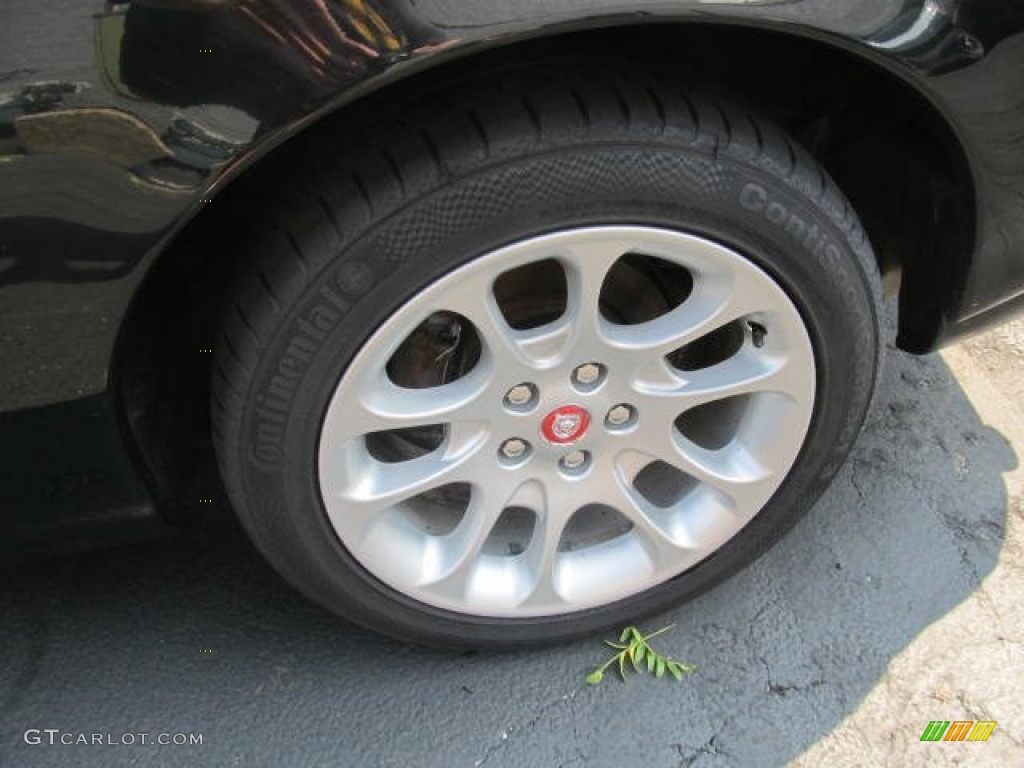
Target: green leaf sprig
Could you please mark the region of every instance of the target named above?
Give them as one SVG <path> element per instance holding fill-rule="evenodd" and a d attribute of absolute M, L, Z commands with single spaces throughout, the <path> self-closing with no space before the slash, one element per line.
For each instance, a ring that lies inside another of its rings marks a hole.
<path fill-rule="evenodd" d="M 673 624 L 645 636 L 636 627 L 628 626 L 621 632 L 618 643 L 605 641 L 607 645 L 618 652 L 586 677 L 587 682 L 593 685 L 599 684 L 603 679 L 606 669 L 617 662 L 620 678 L 626 682 L 627 663 L 639 674 L 646 664 L 647 672 L 659 678 L 664 677 L 667 670 L 678 682 L 682 680 L 684 674 L 692 674 L 697 668 L 661 655 L 652 649 L 648 641 L 652 638 L 665 632 L 672 628 Z"/>

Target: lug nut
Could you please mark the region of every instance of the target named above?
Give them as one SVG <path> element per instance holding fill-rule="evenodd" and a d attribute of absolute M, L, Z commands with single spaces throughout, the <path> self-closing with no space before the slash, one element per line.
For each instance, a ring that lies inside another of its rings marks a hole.
<path fill-rule="evenodd" d="M 588 462 L 588 454 L 584 451 L 577 450 L 571 452 L 563 457 L 560 462 L 563 469 L 571 471 L 577 470 L 583 467 Z"/>
<path fill-rule="evenodd" d="M 629 422 L 633 417 L 634 413 L 633 408 L 625 404 L 619 404 L 611 408 L 606 415 L 606 421 L 609 426 L 622 426 Z"/>
<path fill-rule="evenodd" d="M 533 384 L 524 383 L 512 387 L 506 394 L 505 399 L 507 404 L 514 406 L 522 406 L 527 404 L 535 397 L 536 389 Z"/>
<path fill-rule="evenodd" d="M 579 366 L 573 371 L 573 378 L 576 384 L 584 386 L 590 386 L 598 382 L 602 378 L 604 367 L 597 363 L 587 363 Z"/>
<path fill-rule="evenodd" d="M 529 447 L 526 441 L 516 438 L 507 439 L 501 446 L 500 451 L 505 458 L 512 459 L 517 459 L 523 457 L 526 453 Z"/>

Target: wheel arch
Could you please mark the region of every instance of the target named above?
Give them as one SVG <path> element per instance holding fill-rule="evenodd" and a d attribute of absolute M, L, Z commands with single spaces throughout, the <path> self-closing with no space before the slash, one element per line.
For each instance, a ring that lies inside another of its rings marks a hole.
<path fill-rule="evenodd" d="M 642 23 L 620 16 L 565 24 L 502 35 L 484 45 L 468 43 L 394 67 L 337 96 L 295 122 L 269 133 L 226 168 L 200 196 L 218 204 L 192 206 L 161 246 L 124 319 L 116 350 L 113 377 L 123 412 L 161 506 L 174 520 L 185 520 L 203 508 L 194 500 L 216 493 L 207 408 L 210 347 L 217 327 L 219 304 L 234 265 L 212 247 L 245 218 L 251 200 L 279 181 L 308 135 L 338 126 L 346 130 L 393 110 L 413 93 L 474 75 L 482 69 L 545 56 L 554 61 L 585 55 L 636 61 L 660 70 L 669 51 L 683 50 L 686 67 L 672 69 L 699 90 L 767 115 L 796 135 L 827 168 L 857 210 L 874 245 L 890 288 L 900 293 L 899 346 L 912 351 L 927 351 L 939 335 L 943 316 L 964 278 L 973 252 L 975 204 L 969 161 L 950 119 L 910 75 L 911 70 L 860 43 L 805 27 L 738 20 L 702 20 L 653 17 Z"/>

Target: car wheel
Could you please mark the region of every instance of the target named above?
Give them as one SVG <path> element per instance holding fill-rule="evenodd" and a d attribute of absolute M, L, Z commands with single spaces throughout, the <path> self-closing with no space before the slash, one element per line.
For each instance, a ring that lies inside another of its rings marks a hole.
<path fill-rule="evenodd" d="M 370 628 L 408 640 L 449 646 L 510 647 L 575 637 L 681 604 L 753 560 L 809 508 L 833 476 L 857 435 L 872 395 L 879 360 L 878 285 L 874 256 L 851 208 L 815 161 L 772 124 L 687 97 L 664 82 L 595 70 L 582 74 L 515 74 L 452 86 L 348 137 L 323 127 L 302 146 L 314 162 L 290 172 L 259 216 L 216 351 L 213 406 L 216 449 L 233 504 L 252 539 L 284 576 L 313 599 Z"/>

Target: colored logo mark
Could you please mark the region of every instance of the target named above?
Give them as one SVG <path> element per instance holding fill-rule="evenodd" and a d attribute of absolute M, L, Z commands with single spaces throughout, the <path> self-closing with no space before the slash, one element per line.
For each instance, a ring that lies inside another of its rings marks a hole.
<path fill-rule="evenodd" d="M 590 416 L 588 411 L 576 405 L 566 405 L 551 411 L 544 419 L 541 426 L 542 435 L 549 443 L 557 445 L 565 445 L 573 443 L 584 436 L 590 423 Z"/>
<path fill-rule="evenodd" d="M 930 721 L 919 741 L 987 741 L 997 724 L 997 721 Z"/>

